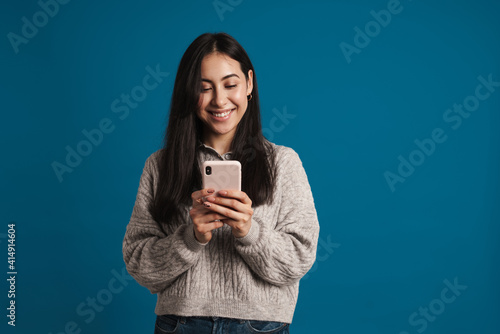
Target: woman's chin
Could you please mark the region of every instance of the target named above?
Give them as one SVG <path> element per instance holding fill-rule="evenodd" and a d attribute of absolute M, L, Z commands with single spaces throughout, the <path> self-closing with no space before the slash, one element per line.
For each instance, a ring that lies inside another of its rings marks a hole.
<path fill-rule="evenodd" d="M 234 127 L 222 126 L 211 126 L 210 128 L 210 132 L 217 136 L 224 136 L 232 132 L 233 128 Z"/>

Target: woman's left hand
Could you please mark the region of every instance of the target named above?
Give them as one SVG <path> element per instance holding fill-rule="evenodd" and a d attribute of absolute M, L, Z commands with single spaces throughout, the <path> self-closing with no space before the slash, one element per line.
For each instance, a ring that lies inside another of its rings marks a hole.
<path fill-rule="evenodd" d="M 253 209 L 251 208 L 252 202 L 246 193 L 242 191 L 230 190 L 222 190 L 218 192 L 219 196 L 213 196 L 213 195 L 206 197 L 205 207 L 229 218 L 227 219 L 222 219 L 223 222 L 231 227 L 233 235 L 237 238 L 240 238 L 246 236 L 251 226 L 251 220 L 253 213 Z"/>

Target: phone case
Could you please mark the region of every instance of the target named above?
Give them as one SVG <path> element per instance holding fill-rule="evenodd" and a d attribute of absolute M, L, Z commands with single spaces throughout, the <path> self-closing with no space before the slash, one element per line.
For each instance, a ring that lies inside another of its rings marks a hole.
<path fill-rule="evenodd" d="M 201 169 L 203 188 L 211 188 L 215 189 L 215 195 L 220 190 L 226 189 L 229 190 L 241 190 L 241 165 L 239 161 L 235 160 L 225 160 L 223 161 L 205 161 L 202 165 Z"/>

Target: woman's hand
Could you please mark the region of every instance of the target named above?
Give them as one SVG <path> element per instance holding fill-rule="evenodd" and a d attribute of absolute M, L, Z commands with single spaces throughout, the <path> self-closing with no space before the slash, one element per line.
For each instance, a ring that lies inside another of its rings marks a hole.
<path fill-rule="evenodd" d="M 223 222 L 231 227 L 233 235 L 238 238 L 246 236 L 251 226 L 251 220 L 253 213 L 252 202 L 245 192 L 233 190 L 222 190 L 217 193 L 221 196 L 207 196 L 207 202 L 203 205 L 214 212 L 224 216 Z"/>
<path fill-rule="evenodd" d="M 209 188 L 193 192 L 191 196 L 193 201 L 192 208 L 189 213 L 194 225 L 194 230 L 195 238 L 201 243 L 206 243 L 212 239 L 212 231 L 223 226 L 223 222 L 218 220 L 226 219 L 226 217 L 208 209 L 202 204 L 205 202 L 204 198 L 214 193 L 214 189 Z"/>

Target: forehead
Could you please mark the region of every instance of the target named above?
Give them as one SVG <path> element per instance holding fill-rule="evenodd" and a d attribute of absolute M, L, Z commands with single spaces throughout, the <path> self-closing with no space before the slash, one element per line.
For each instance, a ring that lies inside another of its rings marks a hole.
<path fill-rule="evenodd" d="M 219 80 L 225 76 L 229 74 L 237 74 L 241 78 L 243 74 L 240 66 L 239 62 L 235 60 L 224 54 L 218 53 L 213 53 L 204 57 L 201 64 L 201 72 L 202 78 L 206 79 L 215 80 Z"/>

